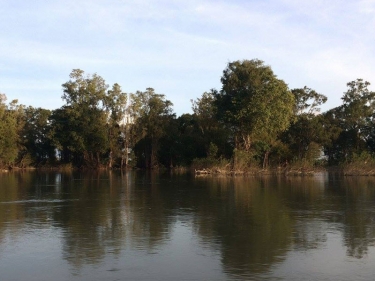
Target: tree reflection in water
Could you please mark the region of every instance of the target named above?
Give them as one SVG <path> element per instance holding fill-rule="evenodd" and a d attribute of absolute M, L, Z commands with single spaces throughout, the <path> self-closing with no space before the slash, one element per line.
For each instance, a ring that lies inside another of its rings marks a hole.
<path fill-rule="evenodd" d="M 54 228 L 59 230 L 62 258 L 77 270 L 87 265 L 99 265 L 107 258 L 119 259 L 127 252 L 142 252 L 147 255 L 156 253 L 171 244 L 176 225 L 190 228 L 194 235 L 185 239 L 198 239 L 198 245 L 220 257 L 223 272 L 234 278 L 256 276 L 269 273 L 273 267 L 283 262 L 290 253 L 310 251 L 327 247 L 327 233 L 340 233 L 348 257 L 363 259 L 374 245 L 375 231 L 375 179 L 367 177 L 345 178 L 335 173 L 312 177 L 195 177 L 188 175 L 172 175 L 159 173 L 121 172 L 98 171 L 87 173 L 72 172 L 68 173 L 43 172 L 9 173 L 0 175 L 0 247 L 8 240 L 23 236 L 26 229 L 34 228 L 34 230 Z"/>

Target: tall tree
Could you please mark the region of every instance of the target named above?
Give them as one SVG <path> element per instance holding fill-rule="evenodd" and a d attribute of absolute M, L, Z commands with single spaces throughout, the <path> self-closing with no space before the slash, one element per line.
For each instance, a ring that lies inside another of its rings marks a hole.
<path fill-rule="evenodd" d="M 154 88 L 147 88 L 145 92 L 138 91 L 134 94 L 130 94 L 130 101 L 129 110 L 131 117 L 134 121 L 134 126 L 137 131 L 139 141 L 137 143 L 136 147 L 139 162 L 142 162 L 141 165 L 148 168 L 152 168 L 158 165 L 157 155 L 159 147 L 159 140 L 165 133 L 165 128 L 171 118 L 174 118 L 172 107 L 173 106 L 172 102 L 166 99 L 164 95 L 155 93 Z"/>
<path fill-rule="evenodd" d="M 210 131 L 213 127 L 217 126 L 217 120 L 216 116 L 217 112 L 217 109 L 214 102 L 215 101 L 214 90 L 210 91 L 212 92 L 204 92 L 201 97 L 196 99 L 197 100 L 191 100 L 192 105 L 192 109 L 198 120 L 200 129 L 203 135 L 206 131 Z"/>
<path fill-rule="evenodd" d="M 31 164 L 37 166 L 46 162 L 55 160 L 55 148 L 52 143 L 50 137 L 50 132 L 49 119 L 51 115 L 51 111 L 46 109 L 36 108 L 30 106 L 25 109 L 24 119 L 25 117 L 24 126 L 22 132 L 23 140 L 25 148 L 24 155 L 23 153 L 22 158 L 30 156 Z"/>
<path fill-rule="evenodd" d="M 371 150 L 372 137 L 375 106 L 375 92 L 369 90 L 370 83 L 362 79 L 358 79 L 347 83 L 348 89 L 344 94 L 342 98 L 343 103 L 342 105 L 331 110 L 325 114 L 327 119 L 329 119 L 331 124 L 336 124 L 336 126 L 340 132 L 325 148 L 325 150 L 329 157 L 331 164 L 335 164 L 346 161 L 350 161 L 355 154 L 359 154 L 362 152 Z"/>
<path fill-rule="evenodd" d="M 210 146 L 215 145 L 219 149 L 218 153 L 221 155 L 231 155 L 233 148 L 228 145 L 229 132 L 219 121 L 217 117 L 217 109 L 215 101 L 215 90 L 211 90 L 210 92 L 204 92 L 201 97 L 195 100 L 191 100 L 192 104 L 192 109 L 194 114 L 194 118 L 199 128 L 200 133 L 199 138 L 206 152 L 206 156 L 209 154 Z M 228 149 L 230 151 L 228 154 Z M 195 136 L 198 138 L 198 135 Z"/>
<path fill-rule="evenodd" d="M 343 100 L 342 113 L 343 120 L 342 120 L 345 124 L 346 129 L 350 130 L 352 129 L 364 136 L 368 133 L 368 130 L 372 124 L 373 116 L 374 118 L 375 102 L 375 92 L 369 90 L 370 83 L 362 79 L 358 79 L 347 83 L 348 89 L 344 94 L 341 99 Z"/>
<path fill-rule="evenodd" d="M 108 123 L 108 130 L 109 150 L 110 148 L 109 157 L 109 168 L 112 168 L 113 163 L 113 159 L 117 158 L 121 158 L 121 166 L 122 168 L 123 154 L 123 145 L 121 145 L 123 139 L 120 126 L 126 114 L 127 94 L 122 92 L 120 84 L 115 83 L 112 87 L 112 89 L 108 91 L 104 101 L 105 109 L 109 118 Z"/>
<path fill-rule="evenodd" d="M 288 129 L 282 136 L 283 141 L 288 145 L 292 159 L 289 160 L 302 160 L 310 165 L 319 155 L 321 150 L 320 148 L 326 140 L 326 133 L 324 129 L 322 116 L 318 114 L 320 111 L 320 106 L 327 101 L 327 97 L 305 86 L 304 88 L 299 88 L 291 90 L 295 98 L 295 108 L 294 110 L 295 114 L 294 121 Z"/>
<path fill-rule="evenodd" d="M 240 150 L 249 151 L 253 143 L 258 141 L 264 143 L 264 167 L 267 163 L 267 160 L 270 149 L 279 134 L 288 128 L 291 119 L 293 115 L 294 99 L 293 95 L 289 90 L 285 82 L 277 78 L 270 67 L 266 65 L 259 59 L 250 60 L 236 61 L 229 63 L 224 71 L 221 79 L 222 85 L 221 91 L 215 93 L 216 104 L 218 111 L 218 117 L 233 134 L 235 149 Z"/>
<path fill-rule="evenodd" d="M 23 124 L 23 111 L 24 107 L 21 105 L 19 105 L 17 100 L 12 100 L 9 104 L 5 104 L 7 99 L 5 95 L 0 93 L 0 166 L 7 167 L 11 167 L 15 165 L 17 159 L 20 152 L 22 148 L 22 143 L 20 138 L 20 134 Z"/>
<path fill-rule="evenodd" d="M 114 148 L 114 143 L 111 138 L 118 138 L 118 133 L 114 131 L 116 125 L 122 118 L 126 102 L 126 94 L 122 92 L 120 86 L 116 84 L 107 92 L 108 86 L 103 78 L 96 74 L 85 76 L 84 71 L 75 68 L 70 75 L 70 80 L 63 84 L 63 99 L 67 104 L 52 114 L 52 121 L 54 125 L 53 131 L 55 136 L 55 140 L 64 152 L 65 156 L 73 157 L 76 164 L 83 164 L 93 167 L 97 167 L 102 164 L 101 157 L 106 154 L 109 155 L 109 165 L 112 165 L 112 157 L 111 153 Z"/>

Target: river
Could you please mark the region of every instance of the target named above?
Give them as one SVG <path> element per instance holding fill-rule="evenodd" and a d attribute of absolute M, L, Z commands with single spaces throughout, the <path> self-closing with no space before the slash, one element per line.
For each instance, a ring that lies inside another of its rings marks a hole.
<path fill-rule="evenodd" d="M 128 172 L 34 172 L 12 172 L 0 174 L 0 279 L 5 281 L 20 280 L 32 281 L 93 280 L 373 280 L 375 273 L 375 177 L 345 177 L 338 174 L 324 173 L 309 177 L 266 176 L 262 177 L 199 177 L 187 174 Z"/>

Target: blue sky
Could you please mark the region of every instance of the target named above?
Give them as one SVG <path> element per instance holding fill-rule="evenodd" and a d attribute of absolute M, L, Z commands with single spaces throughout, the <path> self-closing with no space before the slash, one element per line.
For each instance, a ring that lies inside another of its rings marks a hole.
<path fill-rule="evenodd" d="M 340 98 L 347 89 L 346 83 L 361 77 L 371 83 L 370 89 L 375 90 L 375 0 L 340 1 L 300 0 L 197 1 L 135 0 L 32 0 L 0 0 L 0 92 L 6 94 L 9 100 L 18 99 L 21 104 L 54 109 L 63 105 L 61 84 L 69 80 L 71 69 L 79 68 L 90 74 L 96 73 L 103 77 L 108 84 L 119 83 L 124 92 L 130 93 L 152 87 L 158 93 L 163 94 L 174 103 L 174 110 L 178 115 L 191 112 L 191 101 L 212 88 L 221 89 L 220 76 L 229 61 L 258 58 L 271 66 L 275 74 L 292 88 L 307 86 L 329 97 L 323 111 L 342 104 Z"/>

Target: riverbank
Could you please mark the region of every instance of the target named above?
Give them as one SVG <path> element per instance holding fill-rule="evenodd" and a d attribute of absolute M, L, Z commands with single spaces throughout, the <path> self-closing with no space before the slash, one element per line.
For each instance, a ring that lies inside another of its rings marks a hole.
<path fill-rule="evenodd" d="M 345 176 L 375 176 L 375 167 L 371 166 L 367 167 L 339 166 L 332 166 L 330 167 L 321 167 L 307 168 L 303 167 L 295 168 L 272 168 L 268 169 L 254 168 L 243 170 L 231 170 L 211 169 L 207 168 L 205 169 L 193 170 L 196 176 L 218 175 L 237 176 L 241 175 L 244 176 L 250 176 L 273 175 L 298 176 L 312 176 L 319 173 L 326 172 L 333 172 L 341 174 Z"/>
<path fill-rule="evenodd" d="M 354 167 L 346 167 L 344 168 L 343 169 L 343 174 L 346 176 L 375 176 L 375 168 L 373 167 L 364 168 Z"/>
<path fill-rule="evenodd" d="M 298 176 L 312 176 L 318 173 L 325 172 L 334 172 L 339 173 L 345 176 L 375 176 L 375 167 L 372 165 L 366 165 L 365 163 L 361 165 L 348 164 L 339 166 L 319 167 L 296 166 L 278 167 L 263 169 L 259 167 L 254 167 L 238 169 L 232 169 L 228 166 L 230 165 L 199 168 L 187 167 L 159 168 L 156 170 L 169 170 L 181 173 L 191 172 L 197 176 L 219 175 L 232 176 L 250 176 L 273 175 Z M 7 173 L 11 171 L 30 171 L 34 170 L 45 171 L 62 171 L 85 170 L 108 170 L 108 167 L 101 167 L 93 169 L 87 168 L 78 168 L 68 164 L 68 165 L 43 166 L 41 167 L 22 167 L 0 168 L 0 173 Z M 129 167 L 122 170 L 140 170 L 137 168 Z M 111 169 L 114 170 L 121 170 L 119 169 Z"/>
<path fill-rule="evenodd" d="M 194 174 L 198 176 L 213 175 L 221 175 L 236 176 L 241 175 L 245 176 L 266 175 L 275 175 L 298 176 L 311 176 L 317 173 L 321 172 L 328 171 L 328 169 L 319 167 L 320 168 L 308 168 L 304 167 L 294 168 L 276 167 L 278 168 L 272 168 L 266 169 L 258 168 L 236 169 L 238 170 L 229 169 L 212 168 L 194 169 Z"/>

